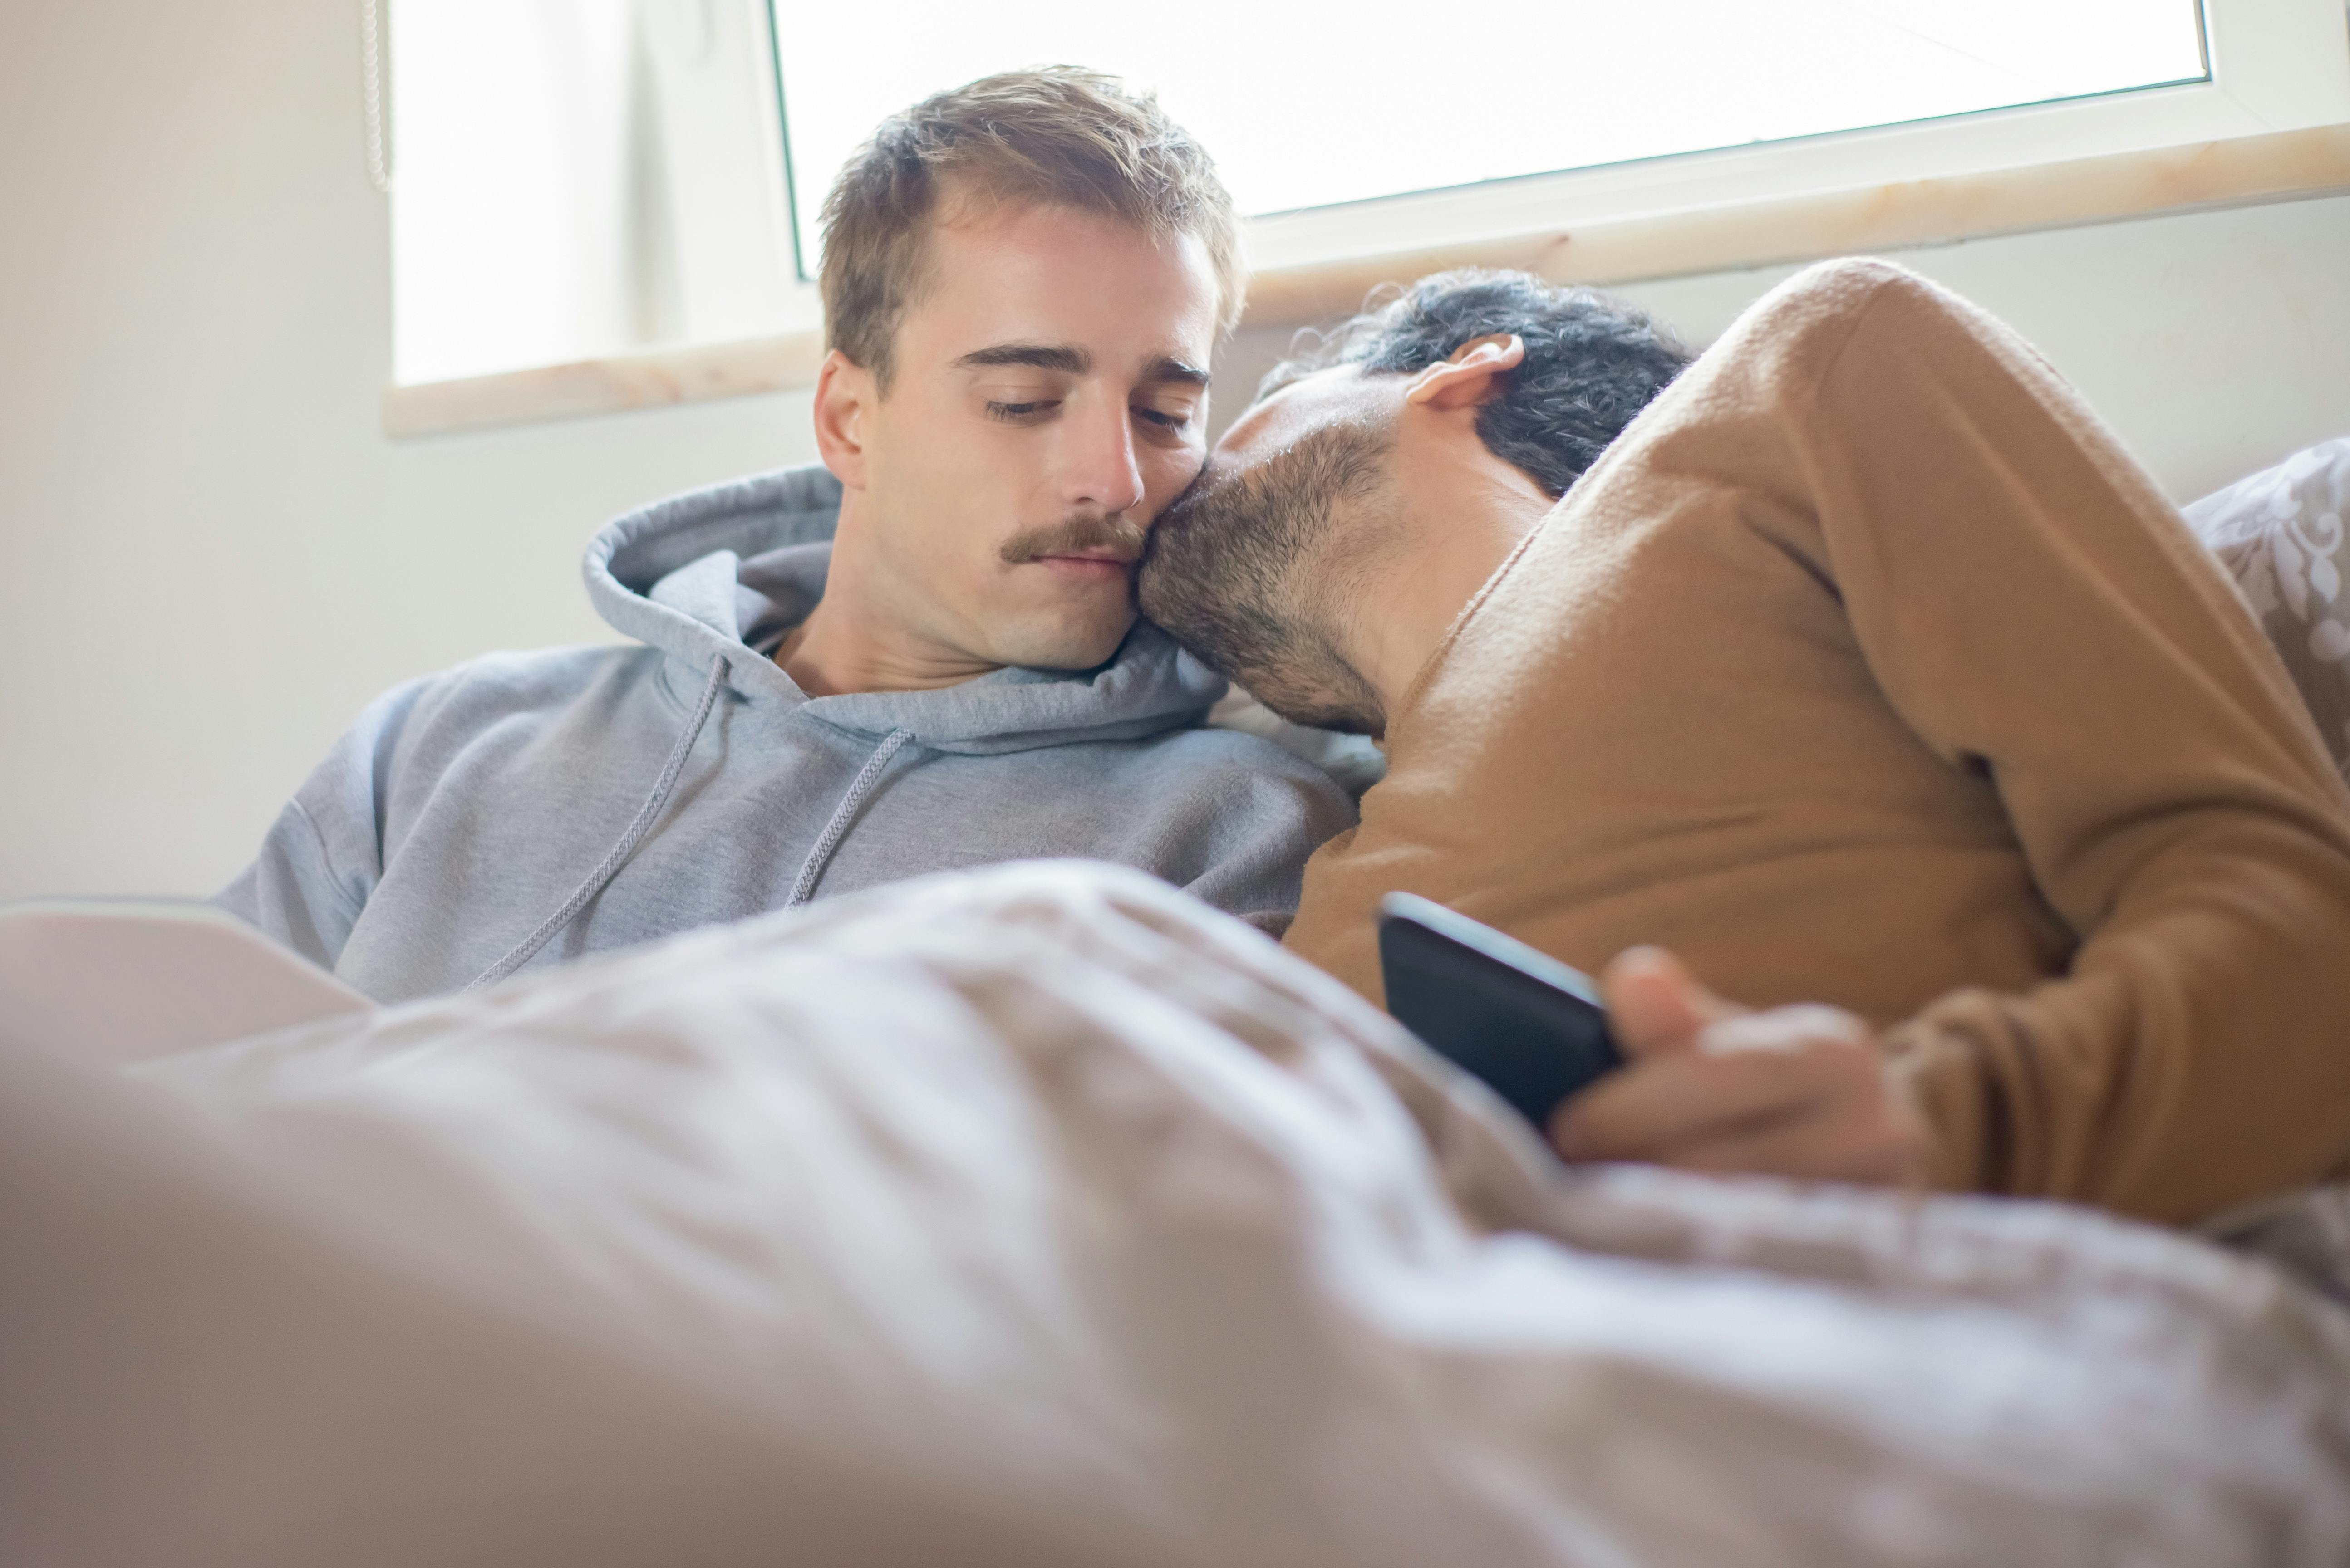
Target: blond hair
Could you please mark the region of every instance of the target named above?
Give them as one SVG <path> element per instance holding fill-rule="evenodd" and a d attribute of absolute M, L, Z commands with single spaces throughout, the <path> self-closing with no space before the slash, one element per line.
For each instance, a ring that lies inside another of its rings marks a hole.
<path fill-rule="evenodd" d="M 1114 78 L 1071 66 L 994 75 L 928 99 L 886 119 L 847 161 L 827 195 L 822 211 L 824 254 L 819 277 L 829 346 L 889 386 L 896 327 L 928 283 L 929 235 L 943 187 L 985 201 L 1060 205 L 1107 214 L 1159 236 L 1192 234 L 1204 243 L 1220 288 L 1219 329 L 1229 333 L 1240 316 L 1245 286 L 1232 202 L 1205 151 L 1164 113 L 1152 95 L 1132 93 Z"/>

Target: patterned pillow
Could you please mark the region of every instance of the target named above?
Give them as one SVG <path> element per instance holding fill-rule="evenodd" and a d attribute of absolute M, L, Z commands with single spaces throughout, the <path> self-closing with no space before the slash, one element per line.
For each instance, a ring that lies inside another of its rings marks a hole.
<path fill-rule="evenodd" d="M 2313 715 L 2336 764 L 2350 779 L 2350 600 L 2345 597 L 2345 577 L 2350 577 L 2350 548 L 2345 548 L 2345 517 L 2350 517 L 2350 438 L 2343 438 L 2298 452 L 2282 463 L 2187 506 L 2186 519 L 2225 566 L 2270 638 Z"/>

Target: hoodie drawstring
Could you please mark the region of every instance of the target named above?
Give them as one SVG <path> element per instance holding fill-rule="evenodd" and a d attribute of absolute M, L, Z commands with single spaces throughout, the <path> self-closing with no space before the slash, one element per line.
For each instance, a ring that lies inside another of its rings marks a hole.
<path fill-rule="evenodd" d="M 803 867 L 785 907 L 788 909 L 800 907 L 809 900 L 829 860 L 864 800 L 895 755 L 913 738 L 912 732 L 902 728 L 890 731 L 845 794 Z"/>
<path fill-rule="evenodd" d="M 600 863 L 560 908 L 465 989 L 472 990 L 493 984 L 517 971 L 569 923 L 600 892 L 643 840 L 665 806 L 689 754 L 712 711 L 728 669 L 725 657 L 715 657 L 695 708 L 668 757 L 656 784 L 631 822 Z"/>

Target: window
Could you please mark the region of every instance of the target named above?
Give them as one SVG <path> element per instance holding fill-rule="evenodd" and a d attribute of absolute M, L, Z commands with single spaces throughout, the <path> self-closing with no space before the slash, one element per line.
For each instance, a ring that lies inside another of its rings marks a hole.
<path fill-rule="evenodd" d="M 878 119 L 929 93 L 995 70 L 1049 61 L 1081 61 L 1149 88 L 1212 151 L 1250 223 L 1251 258 L 1266 277 L 1330 277 L 1350 259 L 1471 247 L 1669 214 L 1712 213 L 1793 199 L 2350 122 L 2350 36 L 2342 0 L 1493 0 L 1473 6 L 1389 0 L 1341 13 L 1305 0 L 1200 0 L 1177 13 L 1060 0 L 988 7 L 925 0 L 865 7 L 814 0 L 390 0 L 396 380 L 405 385 L 609 357 L 656 346 L 777 338 L 817 327 L 816 214 L 835 171 Z M 786 383 L 811 352 L 796 338 L 744 372 L 732 364 L 704 379 L 716 389 Z M 701 394 L 634 389 L 567 403 L 577 410 Z M 406 429 L 473 422 L 412 410 Z"/>
<path fill-rule="evenodd" d="M 981 9 L 910 0 L 885 11 L 774 0 L 796 186 L 794 218 L 802 257 L 814 260 L 814 207 L 841 159 L 879 116 L 944 84 L 1038 60 L 1080 59 L 1148 87 L 1211 148 L 1253 227 L 1253 258 L 1260 268 L 1441 245 L 1643 213 L 1698 208 L 2350 120 L 2350 53 L 2341 0 L 1493 0 L 1473 6 L 1389 0 L 1345 14 L 1290 0 L 1199 0 L 1171 26 L 1161 14 L 1064 0 Z"/>
<path fill-rule="evenodd" d="M 392 184 L 395 379 L 408 384 L 582 359 L 662 343 L 710 341 L 775 332 L 799 316 L 765 8 L 760 0 L 394 0 L 389 19 L 396 154 Z"/>
<path fill-rule="evenodd" d="M 1171 114 L 1209 147 L 1243 213 L 1270 214 L 1512 178 L 2208 78 L 2197 0 L 1513 0 L 1461 8 L 1437 5 L 1366 8 L 1336 26 L 1328 6 L 1201 0 L 1179 13 L 1070 0 L 983 7 L 912 0 L 883 8 L 775 0 L 788 129 L 800 179 L 795 209 L 803 254 L 811 254 L 816 207 L 834 171 L 880 117 L 941 86 L 1045 59 L 1083 62 L 1156 90 Z"/>

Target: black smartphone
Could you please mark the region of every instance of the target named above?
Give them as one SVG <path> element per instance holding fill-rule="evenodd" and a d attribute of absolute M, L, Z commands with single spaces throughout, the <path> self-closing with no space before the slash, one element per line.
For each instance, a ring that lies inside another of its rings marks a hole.
<path fill-rule="evenodd" d="M 1622 1064 L 1594 983 L 1581 972 L 1475 919 L 1414 894 L 1390 893 L 1381 902 L 1378 936 L 1388 1012 L 1430 1047 L 1484 1082 L 1540 1130 L 1561 1102 Z"/>

